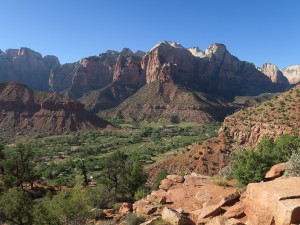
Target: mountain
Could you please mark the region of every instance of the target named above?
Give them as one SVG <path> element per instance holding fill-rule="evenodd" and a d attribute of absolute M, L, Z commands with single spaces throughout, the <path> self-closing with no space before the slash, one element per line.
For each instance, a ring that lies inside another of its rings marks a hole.
<path fill-rule="evenodd" d="M 154 176 L 162 169 L 168 169 L 170 173 L 189 172 L 198 172 L 204 174 L 216 174 L 225 166 L 229 163 L 230 159 L 231 153 L 237 149 L 246 149 L 255 147 L 263 137 L 270 137 L 275 139 L 283 134 L 300 134 L 300 84 L 280 95 L 278 95 L 271 99 L 251 107 L 240 110 L 230 116 L 226 117 L 219 131 L 219 135 L 204 142 L 194 144 L 183 150 L 181 154 L 149 170 L 150 176 Z"/>
<path fill-rule="evenodd" d="M 127 99 L 114 109 L 104 112 L 100 112 L 102 116 L 111 117 L 145 119 L 152 120 L 165 119 L 175 116 L 180 120 L 185 121 L 205 122 L 218 121 L 223 121 L 226 115 L 231 114 L 237 109 L 249 105 L 232 103 L 237 96 L 255 96 L 263 93 L 272 92 L 280 92 L 289 88 L 289 83 L 279 70 L 271 70 L 266 64 L 262 69 L 258 69 L 252 64 L 241 61 L 230 54 L 224 45 L 220 44 L 213 44 L 203 52 L 196 48 L 187 49 L 183 47 L 178 43 L 163 41 L 153 47 L 143 58 L 141 62 L 142 76 L 146 77 L 146 85 L 141 88 L 136 94 Z"/>
<path fill-rule="evenodd" d="M 255 96 L 267 93 L 283 92 L 299 81 L 299 66 L 294 66 L 281 70 L 272 64 L 266 64 L 258 68 L 251 63 L 240 60 L 231 54 L 223 44 L 214 44 L 208 47 L 204 52 L 197 47 L 187 48 L 176 42 L 163 41 L 157 44 L 146 53 L 139 51 L 133 53 L 130 49 L 125 48 L 119 52 L 110 50 L 97 56 L 86 57 L 77 62 L 61 65 L 55 56 L 44 56 L 27 48 L 9 49 L 4 52 L 0 51 L 0 81 L 13 81 L 25 84 L 34 89 L 60 93 L 69 98 L 76 99 L 84 103 L 88 110 L 117 117 L 118 115 L 125 117 L 133 114 L 137 117 L 151 119 L 152 115 L 165 117 L 176 116 L 184 120 L 192 118 L 196 121 L 222 120 L 226 115 L 239 107 L 248 106 L 253 101 L 251 96 Z M 243 104 L 235 99 L 248 98 Z M 138 115 L 140 107 L 143 115 Z M 151 97 L 155 97 L 155 102 L 152 101 Z M 183 104 L 185 98 L 189 101 Z M 120 111 L 125 115 L 119 115 Z M 176 105 L 179 101 L 181 105 Z M 212 115 L 208 111 L 213 111 Z M 115 107 L 116 109 L 108 110 Z"/>
<path fill-rule="evenodd" d="M 300 82 L 300 65 L 293 65 L 295 66 L 291 66 L 284 69 L 282 71 L 285 77 L 288 79 L 290 84 L 293 85 L 294 85 Z"/>
<path fill-rule="evenodd" d="M 0 83 L 0 108 L 1 112 L 0 117 L 0 127 L 1 139 L 7 137 L 12 138 L 18 135 L 43 136 L 60 134 L 80 130 L 87 130 L 101 128 L 105 128 L 109 123 L 102 119 L 86 111 L 82 103 L 77 102 L 66 99 L 59 95 L 54 93 L 47 93 L 39 91 L 33 91 L 23 84 L 9 83 Z"/>
<path fill-rule="evenodd" d="M 170 122 L 171 118 L 176 118 L 176 120 L 184 121 L 207 122 L 222 121 L 226 115 L 231 114 L 240 107 L 240 105 L 231 103 L 227 100 L 221 97 L 203 93 L 190 89 L 174 82 L 164 82 L 156 81 L 149 84 L 145 85 L 136 93 L 127 99 L 114 109 L 104 111 L 99 113 L 101 116 L 109 118 L 123 118 L 139 120 L 158 121 L 163 121 Z"/>
<path fill-rule="evenodd" d="M 35 89 L 40 90 L 48 90 L 49 86 L 48 85 L 49 75 L 52 69 L 60 67 L 59 59 L 55 56 L 47 56 L 43 57 L 40 53 L 34 51 L 28 48 L 21 48 L 19 49 L 9 49 L 4 52 L 0 51 L 0 81 L 7 82 L 16 82 L 25 84 Z"/>
<path fill-rule="evenodd" d="M 125 48 L 120 52 L 112 51 L 108 51 L 99 55 L 85 58 L 76 63 L 64 65 L 63 66 L 52 71 L 49 80 L 50 87 L 55 91 L 60 92 L 65 92 L 65 95 L 72 98 L 80 98 L 91 91 L 103 88 L 111 84 L 116 82 L 124 86 L 128 86 L 134 88 L 138 88 L 144 84 L 145 84 L 145 78 L 141 76 L 140 64 L 143 54 L 140 50 L 135 54 L 129 48 Z"/>

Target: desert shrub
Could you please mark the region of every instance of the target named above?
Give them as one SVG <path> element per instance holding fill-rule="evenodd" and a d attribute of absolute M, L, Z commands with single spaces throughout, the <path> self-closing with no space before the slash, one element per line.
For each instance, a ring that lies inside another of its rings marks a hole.
<path fill-rule="evenodd" d="M 219 175 L 215 175 L 214 177 L 213 175 L 213 182 L 219 186 L 227 186 L 227 184 L 228 180 L 226 178 Z"/>
<path fill-rule="evenodd" d="M 299 152 L 297 153 L 293 153 L 286 165 L 285 168 L 284 176 L 291 177 L 300 177 L 300 156 Z"/>
<path fill-rule="evenodd" d="M 233 176 L 237 181 L 239 186 L 243 186 L 249 183 L 254 182 L 260 182 L 263 178 L 264 174 L 270 169 L 270 167 L 278 163 L 287 161 L 289 159 L 293 152 L 298 152 L 300 145 L 300 141 L 299 137 L 295 136 L 287 135 L 283 135 L 275 141 L 269 138 L 264 139 L 260 142 L 255 150 L 237 151 L 232 158 L 232 162 Z"/>
<path fill-rule="evenodd" d="M 144 220 L 136 215 L 137 214 L 131 213 L 129 214 L 127 214 L 125 218 L 126 225 L 138 225 L 142 223 L 143 221 L 144 223 Z"/>
<path fill-rule="evenodd" d="M 232 179 L 233 177 L 233 171 L 231 167 L 230 166 L 226 166 L 222 168 L 219 173 L 220 176 L 225 178 L 228 179 Z"/>
<path fill-rule="evenodd" d="M 110 191 L 107 186 L 101 185 L 97 185 L 96 187 L 90 188 L 89 188 L 87 196 L 88 196 L 89 201 L 93 206 L 94 207 L 102 209 L 112 207 L 115 201 L 116 201 L 116 197 L 114 193 L 115 192 Z"/>
<path fill-rule="evenodd" d="M 168 174 L 167 170 L 166 169 L 162 169 L 158 174 L 156 177 L 156 178 L 153 185 L 153 190 L 158 190 L 161 182 L 164 178 L 165 179 Z"/>
<path fill-rule="evenodd" d="M 145 197 L 146 197 L 149 192 L 146 188 L 141 188 L 137 190 L 134 196 L 134 199 L 137 201 Z"/>

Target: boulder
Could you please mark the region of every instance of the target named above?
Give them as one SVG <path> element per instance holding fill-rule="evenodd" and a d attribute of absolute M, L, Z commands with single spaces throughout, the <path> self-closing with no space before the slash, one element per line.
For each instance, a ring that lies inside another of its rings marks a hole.
<path fill-rule="evenodd" d="M 279 225 L 300 224 L 300 177 L 290 177 L 288 178 L 280 179 L 276 179 L 272 181 L 263 183 L 257 183 L 249 184 L 245 193 L 245 197 L 243 201 L 246 207 L 245 213 L 246 213 L 249 223 L 250 224 L 268 225 L 273 224 Z"/>
<path fill-rule="evenodd" d="M 277 164 L 271 167 L 271 169 L 266 173 L 265 178 L 268 179 L 272 179 L 277 178 L 283 175 L 286 164 L 287 163 L 279 163 L 281 164 Z"/>
<path fill-rule="evenodd" d="M 167 179 L 163 179 L 165 180 L 162 180 L 160 185 L 159 188 L 163 190 L 168 191 L 175 183 L 174 181 Z"/>
<path fill-rule="evenodd" d="M 219 215 L 225 211 L 222 207 L 222 204 L 213 204 L 215 205 L 210 205 L 202 208 L 202 209 L 198 211 L 198 223 L 205 221 L 207 220 L 202 220 L 210 217 L 214 217 Z"/>
<path fill-rule="evenodd" d="M 204 224 L 207 225 L 243 225 L 245 224 L 235 219 L 228 219 L 222 216 L 217 216 L 219 217 L 216 217 L 212 219 L 206 223 Z"/>
<path fill-rule="evenodd" d="M 119 210 L 120 215 L 121 214 L 125 214 L 129 213 L 133 211 L 133 205 L 130 203 L 124 202 L 126 203 L 123 203 Z"/>
<path fill-rule="evenodd" d="M 183 183 L 184 181 L 184 177 L 177 175 L 167 175 L 167 179 L 171 180 L 171 181 L 179 183 Z"/>
<path fill-rule="evenodd" d="M 138 201 L 133 204 L 133 209 L 136 213 L 137 215 L 141 216 L 146 215 L 150 215 L 154 213 L 155 211 L 156 213 L 157 207 L 151 204 L 150 202 L 143 199 Z"/>
<path fill-rule="evenodd" d="M 176 210 L 165 207 L 164 208 L 162 212 L 162 219 L 169 223 L 173 225 L 192 225 L 194 224 L 185 214 L 177 212 Z"/>
<path fill-rule="evenodd" d="M 226 210 L 226 212 L 222 215 L 225 217 L 229 219 L 232 218 L 240 218 L 245 216 L 245 205 L 242 203 L 238 203 L 234 205 Z"/>

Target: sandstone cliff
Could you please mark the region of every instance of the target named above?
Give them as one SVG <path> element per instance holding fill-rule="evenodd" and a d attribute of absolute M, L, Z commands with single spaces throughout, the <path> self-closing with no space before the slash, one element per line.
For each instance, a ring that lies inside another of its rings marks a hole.
<path fill-rule="evenodd" d="M 61 66 L 56 56 L 48 56 L 42 57 L 42 55 L 28 48 L 21 48 L 19 49 L 9 49 L 4 52 L 0 53 L 0 80 L 5 82 L 12 81 L 26 84 L 27 85 L 32 88 L 40 90 L 48 90 L 48 82 L 50 71 Z"/>
<path fill-rule="evenodd" d="M 300 82 L 300 65 L 293 65 L 295 66 L 291 66 L 284 69 L 282 69 L 283 75 L 286 76 L 286 77 L 292 85 L 297 84 Z"/>

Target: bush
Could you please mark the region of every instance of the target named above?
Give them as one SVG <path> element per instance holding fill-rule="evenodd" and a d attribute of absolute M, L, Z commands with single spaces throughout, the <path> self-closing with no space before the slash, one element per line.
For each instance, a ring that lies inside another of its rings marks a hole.
<path fill-rule="evenodd" d="M 232 160 L 233 177 L 237 180 L 239 186 L 243 186 L 249 183 L 254 182 L 260 182 L 265 174 L 270 168 L 272 166 L 278 163 L 284 162 L 289 159 L 293 152 L 297 152 L 300 146 L 300 141 L 299 137 L 288 135 L 283 135 L 275 141 L 269 138 L 264 139 L 260 142 L 255 150 L 241 151 L 237 151 L 233 157 Z"/>
<path fill-rule="evenodd" d="M 226 178 L 219 175 L 215 175 L 214 177 L 213 175 L 213 182 L 219 186 L 223 186 L 223 187 L 227 186 L 227 184 L 228 180 Z"/>
<path fill-rule="evenodd" d="M 158 174 L 156 177 L 156 178 L 153 185 L 153 190 L 158 190 L 161 182 L 164 178 L 165 179 L 168 174 L 167 170 L 166 169 L 162 169 Z"/>
<path fill-rule="evenodd" d="M 228 179 L 233 179 L 233 171 L 231 167 L 230 166 L 227 166 L 223 167 L 219 173 L 220 176 L 225 178 Z"/>
<path fill-rule="evenodd" d="M 137 201 L 147 196 L 148 192 L 146 189 L 142 188 L 140 189 L 138 189 L 135 194 L 134 197 L 135 200 Z"/>
<path fill-rule="evenodd" d="M 294 153 L 290 158 L 285 167 L 285 169 L 284 176 L 289 177 L 300 177 L 300 154 L 298 153 Z"/>
<path fill-rule="evenodd" d="M 129 214 L 127 214 L 125 218 L 126 224 L 127 225 L 138 225 L 142 223 L 143 221 L 144 223 L 144 220 L 136 215 L 137 214 L 131 213 Z"/>

